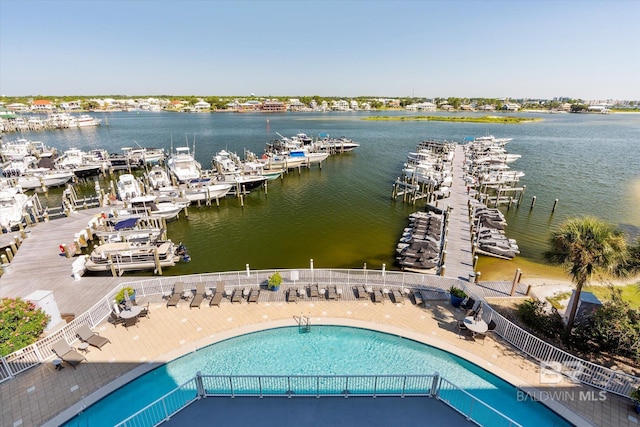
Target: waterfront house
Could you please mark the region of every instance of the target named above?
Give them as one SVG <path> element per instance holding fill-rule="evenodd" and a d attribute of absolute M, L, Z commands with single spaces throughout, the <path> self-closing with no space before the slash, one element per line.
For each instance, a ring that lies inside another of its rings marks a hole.
<path fill-rule="evenodd" d="M 44 111 L 46 112 L 53 111 L 55 107 L 53 103 L 51 101 L 43 99 L 39 99 L 41 100 L 34 100 L 31 105 L 31 110 L 34 111 Z"/>

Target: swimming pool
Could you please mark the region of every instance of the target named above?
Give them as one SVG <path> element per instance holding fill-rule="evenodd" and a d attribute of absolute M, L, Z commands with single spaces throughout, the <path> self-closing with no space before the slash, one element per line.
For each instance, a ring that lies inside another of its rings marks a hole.
<path fill-rule="evenodd" d="M 300 333 L 297 327 L 278 328 L 244 335 L 211 345 L 170 362 L 140 377 L 93 405 L 64 425 L 71 427 L 80 426 L 112 426 L 191 378 L 199 371 L 204 375 L 428 375 L 438 372 L 445 378 L 525 426 L 570 426 L 567 422 L 541 404 L 530 400 L 518 401 L 516 388 L 475 365 L 451 354 L 408 339 L 365 329 L 335 326 L 314 326 L 310 333 Z"/>

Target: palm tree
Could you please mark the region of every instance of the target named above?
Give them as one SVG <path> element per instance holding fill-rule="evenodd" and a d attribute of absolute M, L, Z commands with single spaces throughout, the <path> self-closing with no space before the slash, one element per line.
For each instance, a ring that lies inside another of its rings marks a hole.
<path fill-rule="evenodd" d="M 545 257 L 553 263 L 562 264 L 571 276 L 576 289 L 567 324 L 567 334 L 571 333 L 582 289 L 594 273 L 601 272 L 620 275 L 625 272 L 619 266 L 625 263 L 627 256 L 627 247 L 623 233 L 612 225 L 593 217 L 585 217 L 583 218 L 572 218 L 563 223 L 557 231 L 553 232 L 550 239 L 551 249 L 545 253 Z"/>

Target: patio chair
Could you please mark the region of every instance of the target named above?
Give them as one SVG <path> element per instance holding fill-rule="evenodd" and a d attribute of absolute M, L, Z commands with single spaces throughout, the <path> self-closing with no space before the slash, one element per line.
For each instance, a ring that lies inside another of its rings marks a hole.
<path fill-rule="evenodd" d="M 197 283 L 195 296 L 193 298 L 190 303 L 190 308 L 196 307 L 199 308 L 205 296 L 205 287 L 204 283 L 200 282 L 201 283 Z"/>
<path fill-rule="evenodd" d="M 149 312 L 149 302 L 147 302 L 146 306 L 142 307 L 141 311 L 140 312 L 139 317 L 145 317 L 149 318 L 150 317 Z"/>
<path fill-rule="evenodd" d="M 174 288 L 172 293 L 167 302 L 167 307 L 177 307 L 178 302 L 181 300 L 184 290 L 184 282 L 180 281 L 179 281 L 174 284 Z"/>
<path fill-rule="evenodd" d="M 127 328 L 131 326 L 136 326 L 137 328 L 138 317 L 136 316 L 134 317 L 124 319 L 124 324 L 125 328 Z"/>
<path fill-rule="evenodd" d="M 217 283 L 216 281 L 216 286 L 215 291 L 212 297 L 210 302 L 210 306 L 216 306 L 220 307 L 221 302 L 224 296 L 224 282 L 220 281 L 218 281 Z"/>
<path fill-rule="evenodd" d="M 460 338 L 462 335 L 465 340 L 467 336 L 473 339 L 471 331 L 467 328 L 464 322 L 464 320 L 458 320 L 457 323 L 457 327 L 458 337 Z"/>
<path fill-rule="evenodd" d="M 395 303 L 400 303 L 404 304 L 404 298 L 401 292 L 397 289 L 392 289 L 392 294 L 394 302 Z"/>
<path fill-rule="evenodd" d="M 255 302 L 253 303 L 257 303 L 260 292 L 260 290 L 258 289 L 251 289 L 251 290 L 248 297 L 248 303 Z"/>
<path fill-rule="evenodd" d="M 82 341 L 88 344 L 101 350 L 101 347 L 105 345 L 111 341 L 106 338 L 101 336 L 97 333 L 92 331 L 86 324 L 82 324 L 77 331 L 77 335 L 80 339 Z"/>
<path fill-rule="evenodd" d="M 232 303 L 236 302 L 241 303 L 243 299 L 243 290 L 239 288 L 235 288 L 237 289 L 234 289 L 231 300 L 231 304 Z"/>
<path fill-rule="evenodd" d="M 473 310 L 474 307 L 476 303 L 475 299 L 474 299 L 470 297 L 460 306 L 463 308 L 469 310 Z"/>
<path fill-rule="evenodd" d="M 337 290 L 335 285 L 332 285 L 327 288 L 327 298 L 330 299 L 334 300 L 338 298 Z"/>
<path fill-rule="evenodd" d="M 297 290 L 295 289 L 290 288 L 287 292 L 287 302 L 296 302 L 297 304 Z"/>
<path fill-rule="evenodd" d="M 114 311 L 112 311 L 108 320 L 108 322 L 113 324 L 116 328 L 118 324 L 122 324 L 124 323 L 124 319 L 119 316 L 119 314 Z"/>
<path fill-rule="evenodd" d="M 366 288 L 362 285 L 358 285 L 355 289 L 356 289 L 357 297 L 359 299 L 367 299 L 369 296 L 365 289 Z"/>
<path fill-rule="evenodd" d="M 83 361 L 87 360 L 85 357 L 69 345 L 64 339 L 61 339 L 53 345 L 51 349 L 57 356 L 59 358 L 70 365 L 74 368 Z"/>
<path fill-rule="evenodd" d="M 312 298 L 317 298 L 319 294 L 318 287 L 317 283 L 309 286 L 309 297 Z"/>

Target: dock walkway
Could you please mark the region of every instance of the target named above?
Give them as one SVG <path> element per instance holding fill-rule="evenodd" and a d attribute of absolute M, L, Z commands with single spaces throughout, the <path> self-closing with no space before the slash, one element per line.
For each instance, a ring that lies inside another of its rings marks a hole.
<path fill-rule="evenodd" d="M 56 302 L 61 313 L 80 314 L 88 310 L 120 282 L 128 279 L 118 278 L 107 275 L 83 277 L 79 280 L 75 280 L 72 274 L 72 264 L 78 257 L 67 258 L 59 249 L 61 244 L 71 244 L 75 234 L 85 230 L 89 221 L 95 216 L 100 214 L 106 208 L 93 208 L 73 212 L 68 218 L 38 223 L 27 228 L 29 237 L 23 240 L 8 269 L 0 278 L 0 297 L 25 297 L 38 290 L 53 291 Z"/>
<path fill-rule="evenodd" d="M 468 202 L 469 198 L 463 178 L 464 173 L 463 168 L 465 158 L 463 145 L 456 144 L 453 162 L 453 180 L 449 197 L 443 200 L 444 204 L 443 209 L 449 209 L 448 231 L 446 234 L 446 256 L 444 261 L 445 267 L 445 271 L 444 276 L 456 278 L 462 280 L 469 280 L 469 275 L 474 272 L 473 259 L 471 251 L 471 247 L 470 226 L 468 212 Z"/>

